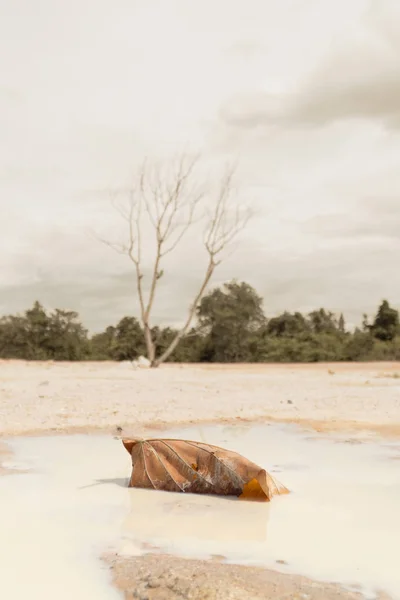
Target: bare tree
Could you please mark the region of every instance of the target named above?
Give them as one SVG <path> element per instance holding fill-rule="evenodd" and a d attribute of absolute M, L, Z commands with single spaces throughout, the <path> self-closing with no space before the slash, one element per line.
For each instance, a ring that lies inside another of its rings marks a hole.
<path fill-rule="evenodd" d="M 135 268 L 137 290 L 148 358 L 152 367 L 157 367 L 170 356 L 188 330 L 193 319 L 198 305 L 216 268 L 221 262 L 223 252 L 245 226 L 250 216 L 250 211 L 231 206 L 233 169 L 228 170 L 222 178 L 214 199 L 210 202 L 209 194 L 204 186 L 198 184 L 195 174 L 198 158 L 191 159 L 187 156 L 183 156 L 178 160 L 172 162 L 166 170 L 146 161 L 141 167 L 133 185 L 126 194 L 122 202 L 115 196 L 112 201 L 114 207 L 126 222 L 129 241 L 125 244 L 113 243 L 102 239 L 101 241 L 118 252 L 128 256 Z M 183 325 L 178 331 L 169 346 L 160 356 L 156 357 L 155 344 L 152 337 L 151 316 L 158 282 L 163 275 L 162 263 L 165 256 L 175 250 L 187 231 L 200 219 L 204 219 L 205 223 L 203 242 L 208 258 L 205 274 Z M 142 249 L 144 220 L 147 216 L 154 232 L 155 256 L 151 272 L 148 294 L 144 292 Z"/>

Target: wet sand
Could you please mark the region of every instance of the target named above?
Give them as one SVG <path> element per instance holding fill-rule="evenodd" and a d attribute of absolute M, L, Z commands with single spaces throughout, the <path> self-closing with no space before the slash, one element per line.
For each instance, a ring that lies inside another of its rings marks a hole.
<path fill-rule="evenodd" d="M 218 559 L 211 561 L 188 560 L 166 555 L 149 554 L 135 558 L 126 558 L 116 555 L 109 555 L 105 558 L 112 572 L 114 584 L 122 591 L 125 600 L 264 600 L 365 600 L 365 596 L 359 593 L 345 590 L 337 585 L 313 581 L 304 577 L 284 574 L 271 570 L 220 563 Z M 375 597 L 379 600 L 391 600 L 385 593 L 380 593 Z"/>
<path fill-rule="evenodd" d="M 350 442 L 354 431 L 391 438 L 400 438 L 400 363 L 291 365 L 198 365 L 192 366 L 168 365 L 156 371 L 131 369 L 126 366 L 107 363 L 54 364 L 1 361 L 0 390 L 0 474 L 9 473 L 1 464 L 10 458 L 9 451 L 1 441 L 1 437 L 106 431 L 115 435 L 145 434 L 148 428 L 161 430 L 177 423 L 226 422 L 239 424 L 254 421 L 293 422 L 327 435 L 329 431 L 347 431 Z M 362 597 L 339 586 L 311 581 L 299 576 L 211 561 L 188 560 L 169 556 L 149 555 L 135 558 L 113 555 L 110 559 L 115 582 L 127 598 L 156 599 L 172 598 L 217 599 L 255 598 L 352 599 Z"/>

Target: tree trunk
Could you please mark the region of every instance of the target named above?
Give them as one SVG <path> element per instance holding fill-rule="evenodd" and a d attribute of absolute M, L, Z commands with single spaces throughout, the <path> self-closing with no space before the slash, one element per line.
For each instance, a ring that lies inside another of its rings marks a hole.
<path fill-rule="evenodd" d="M 184 335 L 188 327 L 186 327 L 182 330 L 181 330 L 171 343 L 169 347 L 164 352 L 161 356 L 154 360 L 154 367 L 156 368 L 162 363 L 170 356 L 177 346 Z"/>
<path fill-rule="evenodd" d="M 147 353 L 147 357 L 150 362 L 150 363 L 152 367 L 155 360 L 155 348 L 154 343 L 152 339 L 151 331 L 148 323 L 144 323 L 144 334 L 146 346 Z"/>
<path fill-rule="evenodd" d="M 214 271 L 216 265 L 215 264 L 212 256 L 211 256 L 204 280 L 196 297 L 189 311 L 188 317 L 184 325 L 174 338 L 169 346 L 158 358 L 154 360 L 154 367 L 156 368 L 170 356 L 188 330 L 193 319 L 194 318 L 197 306 L 202 297 Z"/>

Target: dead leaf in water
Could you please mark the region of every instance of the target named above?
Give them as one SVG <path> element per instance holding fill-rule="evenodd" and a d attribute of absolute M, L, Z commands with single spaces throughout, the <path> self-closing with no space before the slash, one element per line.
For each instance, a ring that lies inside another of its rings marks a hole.
<path fill-rule="evenodd" d="M 132 470 L 129 487 L 143 488 L 179 492 L 233 496 L 250 500 L 268 501 L 275 495 L 286 494 L 290 491 L 262 468 L 239 454 L 219 447 L 200 442 L 170 439 L 126 439 L 121 441 L 132 458 Z"/>

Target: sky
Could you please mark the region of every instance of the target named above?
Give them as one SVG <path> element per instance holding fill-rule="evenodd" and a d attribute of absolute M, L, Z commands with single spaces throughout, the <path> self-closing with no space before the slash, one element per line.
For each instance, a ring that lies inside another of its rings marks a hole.
<path fill-rule="evenodd" d="M 284 310 L 307 312 L 322 306 L 335 312 L 343 312 L 349 325 L 360 323 L 363 313 L 373 314 L 383 297 L 400 309 L 400 281 L 398 263 L 400 244 L 400 5 L 398 0 L 145 0 L 13 0 L 0 0 L 0 315 L 23 311 L 37 299 L 50 309 L 57 307 L 77 310 L 88 329 L 96 332 L 127 314 L 138 314 L 134 275 L 130 261 L 99 242 L 95 235 L 123 237 L 124 231 L 110 203 L 111 189 L 128 187 L 142 160 L 164 160 L 188 149 L 200 152 L 205 165 L 219 165 L 235 160 L 238 197 L 256 213 L 235 246 L 214 274 L 211 287 L 234 278 L 247 281 L 263 296 L 266 315 L 273 316 Z M 154 310 L 154 323 L 181 324 L 204 273 L 205 256 L 200 237 L 191 234 L 167 261 Z M 148 233 L 143 242 L 150 255 L 155 240 Z"/>

